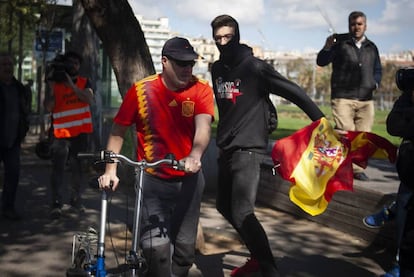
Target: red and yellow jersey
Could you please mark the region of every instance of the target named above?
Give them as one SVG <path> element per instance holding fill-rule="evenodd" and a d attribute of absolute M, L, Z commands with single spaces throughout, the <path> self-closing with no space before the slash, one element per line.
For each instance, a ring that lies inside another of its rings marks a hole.
<path fill-rule="evenodd" d="M 206 81 L 202 80 L 196 79 L 192 85 L 182 91 L 176 92 L 169 90 L 163 83 L 160 75 L 156 74 L 144 79 L 136 83 L 129 89 L 117 114 L 114 119 L 115 123 L 125 126 L 135 124 L 137 132 L 137 159 L 140 160 L 144 159 L 149 162 L 155 161 L 164 158 L 168 154 L 174 154 L 175 158 L 179 160 L 187 156 L 191 151 L 195 130 L 195 116 L 199 114 L 208 114 L 214 116 L 214 102 L 213 93 L 211 88 Z M 148 172 L 162 178 L 172 178 L 183 176 L 184 172 L 168 168 L 161 168 L 154 170 L 148 170 Z"/>
<path fill-rule="evenodd" d="M 57 138 L 66 138 L 75 137 L 82 133 L 91 133 L 93 129 L 92 124 L 92 119 L 89 104 L 80 100 L 74 91 L 63 83 L 55 83 L 54 87 L 55 105 L 52 114 L 53 120 L 54 136 Z M 87 79 L 79 76 L 76 81 L 76 86 L 83 90 L 87 83 Z"/>

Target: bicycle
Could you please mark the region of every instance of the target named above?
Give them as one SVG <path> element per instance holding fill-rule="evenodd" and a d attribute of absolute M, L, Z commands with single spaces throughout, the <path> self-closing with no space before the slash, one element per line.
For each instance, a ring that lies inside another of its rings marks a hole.
<path fill-rule="evenodd" d="M 127 165 L 134 167 L 135 183 L 134 181 L 135 197 L 135 203 L 132 233 L 132 246 L 126 259 L 126 272 L 120 273 L 120 276 L 128 272 L 128 276 L 138 276 L 146 271 L 146 261 L 139 246 L 140 230 L 140 219 L 142 204 L 143 175 L 146 168 L 154 168 L 167 165 L 177 170 L 184 170 L 184 166 L 181 162 L 177 161 L 173 155 L 169 154 L 163 159 L 150 163 L 144 160 L 138 161 L 133 161 L 122 154 L 118 154 L 105 150 L 98 153 L 79 153 L 78 158 L 91 158 L 95 160 L 95 163 L 108 163 L 123 162 Z M 107 215 L 108 192 L 102 189 L 101 201 L 100 222 L 100 227 L 99 232 L 90 227 L 86 232 L 73 235 L 72 250 L 72 266 L 67 270 L 66 275 L 68 277 L 87 276 L 102 277 L 107 277 L 107 271 L 105 267 L 105 242 Z M 96 249 L 96 257 L 92 254 Z"/>

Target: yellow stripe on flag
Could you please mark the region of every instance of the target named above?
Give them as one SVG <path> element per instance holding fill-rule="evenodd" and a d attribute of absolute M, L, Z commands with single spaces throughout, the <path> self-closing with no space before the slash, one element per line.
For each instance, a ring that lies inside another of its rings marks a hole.
<path fill-rule="evenodd" d="M 297 165 L 290 176 L 295 180 L 295 185 L 291 187 L 289 194 L 291 201 L 302 208 L 303 210 L 312 215 L 316 215 L 322 213 L 326 208 L 328 204 L 324 197 L 328 181 L 335 175 L 336 171 L 346 156 L 348 152 L 341 142 L 337 138 L 332 127 L 326 118 L 322 118 L 319 124 L 312 132 L 310 140 L 306 149 L 303 153 Z"/>

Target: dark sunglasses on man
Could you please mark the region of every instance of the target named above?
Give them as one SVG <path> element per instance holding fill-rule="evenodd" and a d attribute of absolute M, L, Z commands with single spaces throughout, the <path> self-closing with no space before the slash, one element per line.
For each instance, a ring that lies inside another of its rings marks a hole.
<path fill-rule="evenodd" d="M 181 67 L 185 67 L 189 66 L 193 67 L 195 65 L 195 61 L 194 60 L 186 61 L 177 60 L 172 58 L 168 56 L 166 56 L 167 58 L 173 62 L 178 66 Z"/>

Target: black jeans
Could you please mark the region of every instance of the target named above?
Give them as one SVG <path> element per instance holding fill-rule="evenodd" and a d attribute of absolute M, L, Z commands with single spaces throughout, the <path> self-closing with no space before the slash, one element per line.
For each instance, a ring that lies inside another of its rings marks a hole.
<path fill-rule="evenodd" d="M 0 163 L 2 160 L 4 167 L 4 171 L 2 199 L 2 210 L 5 211 L 10 210 L 14 210 L 15 201 L 19 179 L 20 169 L 20 150 L 21 148 L 20 143 L 16 142 L 11 148 L 0 147 Z"/>
<path fill-rule="evenodd" d="M 252 257 L 258 260 L 260 265 L 263 276 L 275 276 L 276 267 L 265 230 L 257 219 L 254 213 L 254 209 L 260 177 L 260 167 L 266 155 L 252 151 L 240 149 L 229 153 L 222 152 L 218 160 L 219 167 L 216 205 L 217 209 L 232 225 L 239 234 L 249 250 Z"/>
<path fill-rule="evenodd" d="M 246 216 L 254 213 L 254 208 L 260 176 L 260 165 L 263 161 L 265 155 L 249 151 L 238 150 L 230 153 L 222 153 L 219 158 L 218 163 L 218 176 L 217 199 L 216 205 L 218 210 L 236 229 L 240 229 Z"/>

